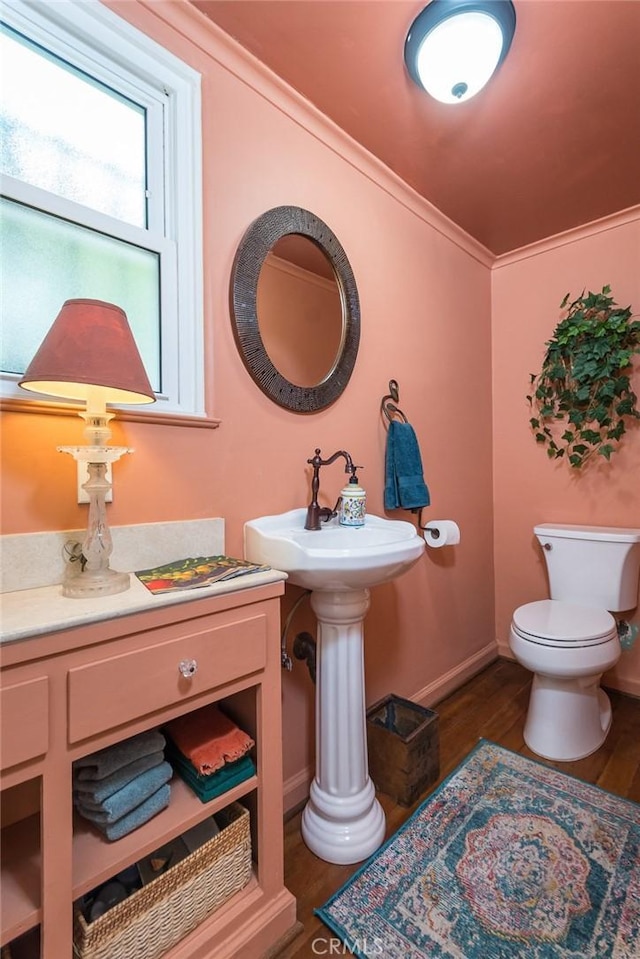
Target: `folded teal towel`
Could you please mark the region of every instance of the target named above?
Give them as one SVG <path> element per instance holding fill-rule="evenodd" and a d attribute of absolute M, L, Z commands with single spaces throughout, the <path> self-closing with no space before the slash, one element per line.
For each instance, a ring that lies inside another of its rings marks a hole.
<path fill-rule="evenodd" d="M 75 761 L 73 765 L 73 775 L 80 781 L 102 780 L 133 761 L 163 749 L 165 745 L 165 738 L 159 731 L 154 729 L 140 734 Z"/>
<path fill-rule="evenodd" d="M 114 823 L 93 823 L 111 842 L 119 839 L 143 825 L 154 816 L 168 806 L 170 798 L 170 784 L 165 784 L 144 802 L 127 815 L 122 817 Z"/>
<path fill-rule="evenodd" d="M 218 771 L 208 775 L 201 775 L 187 759 L 172 754 L 170 758 L 176 772 L 189 786 L 202 802 L 207 802 L 223 793 L 254 775 L 256 771 L 255 765 L 250 756 L 246 755 L 235 761 L 228 763 Z"/>
<path fill-rule="evenodd" d="M 94 802 L 86 797 L 76 794 L 74 798 L 75 804 L 80 814 L 96 823 L 113 823 L 131 812 L 154 793 L 171 778 L 173 771 L 168 762 L 164 762 L 159 765 L 141 774 L 121 789 L 101 802 Z"/>
<path fill-rule="evenodd" d="M 385 460 L 385 478 L 384 501 L 385 509 L 417 509 L 430 505 L 430 495 L 424 480 L 422 462 L 419 446 L 413 427 L 408 423 L 392 420 L 388 430 Z"/>
<path fill-rule="evenodd" d="M 125 765 L 112 774 L 100 780 L 81 780 L 74 773 L 73 780 L 73 789 L 76 794 L 83 802 L 88 801 L 95 803 L 100 803 L 124 787 L 138 776 L 150 769 L 160 765 L 164 759 L 164 751 L 157 751 Z"/>

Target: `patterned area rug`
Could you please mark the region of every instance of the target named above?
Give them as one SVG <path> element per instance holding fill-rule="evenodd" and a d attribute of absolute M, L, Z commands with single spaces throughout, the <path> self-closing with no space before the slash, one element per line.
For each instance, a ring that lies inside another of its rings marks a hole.
<path fill-rule="evenodd" d="M 591 959 L 637 959 L 640 955 L 640 806 L 483 740 L 407 821 L 316 914 L 342 941 L 340 954 L 383 959 Z"/>

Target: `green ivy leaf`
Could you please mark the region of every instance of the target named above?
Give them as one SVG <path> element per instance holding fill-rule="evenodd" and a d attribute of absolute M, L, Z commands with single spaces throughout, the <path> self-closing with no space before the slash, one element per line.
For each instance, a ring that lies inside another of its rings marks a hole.
<path fill-rule="evenodd" d="M 616 405 L 615 411 L 618 416 L 622 416 L 630 414 L 632 412 L 634 404 L 632 397 L 628 396 Z"/>
<path fill-rule="evenodd" d="M 612 452 L 614 452 L 614 448 L 609 444 L 604 444 L 598 448 L 598 454 L 604 456 L 609 462 Z"/>
<path fill-rule="evenodd" d="M 608 439 L 619 440 L 626 431 L 626 427 L 623 420 L 619 420 L 616 425 L 616 426 L 608 430 L 606 435 Z"/>

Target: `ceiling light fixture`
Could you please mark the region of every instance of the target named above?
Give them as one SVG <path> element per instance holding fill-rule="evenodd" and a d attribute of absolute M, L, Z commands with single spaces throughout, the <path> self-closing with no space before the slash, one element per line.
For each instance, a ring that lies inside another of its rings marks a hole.
<path fill-rule="evenodd" d="M 404 54 L 406 66 L 413 80 L 434 98 L 445 103 L 457 103 L 471 98 L 483 88 L 507 54 L 515 32 L 516 16 L 512 0 L 431 0 L 414 21 L 407 36 Z"/>

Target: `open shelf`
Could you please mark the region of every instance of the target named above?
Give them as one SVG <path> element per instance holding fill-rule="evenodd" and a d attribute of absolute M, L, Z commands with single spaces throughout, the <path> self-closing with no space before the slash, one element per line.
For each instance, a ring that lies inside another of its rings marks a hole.
<path fill-rule="evenodd" d="M 3 945 L 37 925 L 41 922 L 41 866 L 40 843 L 40 817 L 38 813 L 3 829 L 1 837 L 2 849 L 2 863 L 0 873 L 0 883 L 2 890 L 0 901 L 1 929 L 1 940 Z"/>
<path fill-rule="evenodd" d="M 168 807 L 148 822 L 121 839 L 111 842 L 78 815 L 74 815 L 73 860 L 73 897 L 76 899 L 110 878 L 127 866 L 137 861 L 198 823 L 218 812 L 233 801 L 239 800 L 257 787 L 259 780 L 254 776 L 207 803 L 202 803 L 183 781 L 176 776 L 171 779 L 171 799 Z"/>

